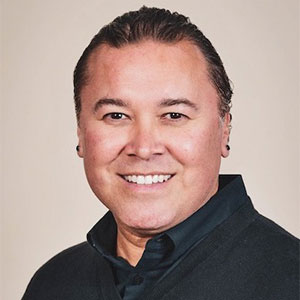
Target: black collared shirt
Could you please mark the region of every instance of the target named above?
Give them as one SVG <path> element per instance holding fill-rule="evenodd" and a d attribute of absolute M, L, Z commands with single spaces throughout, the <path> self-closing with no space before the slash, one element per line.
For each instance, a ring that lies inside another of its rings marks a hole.
<path fill-rule="evenodd" d="M 117 227 L 115 221 L 111 212 L 109 212 L 98 222 L 88 234 L 88 242 L 109 261 L 114 273 L 116 286 L 121 296 L 124 300 L 134 300 L 138 299 L 140 294 L 147 288 L 154 285 L 175 268 L 190 251 L 204 239 L 207 234 L 233 214 L 248 198 L 242 179 L 240 175 L 219 175 L 219 191 L 201 208 L 188 218 L 174 227 L 156 236 L 148 241 L 141 259 L 135 267 L 131 266 L 126 260 L 120 257 L 116 257 L 116 245 Z"/>

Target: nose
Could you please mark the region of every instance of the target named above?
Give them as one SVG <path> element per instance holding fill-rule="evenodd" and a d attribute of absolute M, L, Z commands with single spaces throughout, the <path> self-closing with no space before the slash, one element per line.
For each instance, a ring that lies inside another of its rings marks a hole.
<path fill-rule="evenodd" d="M 130 138 L 125 148 L 125 153 L 129 156 L 134 156 L 144 160 L 149 160 L 155 155 L 161 155 L 164 153 L 165 149 L 158 126 L 149 122 L 141 121 L 133 126 Z"/>

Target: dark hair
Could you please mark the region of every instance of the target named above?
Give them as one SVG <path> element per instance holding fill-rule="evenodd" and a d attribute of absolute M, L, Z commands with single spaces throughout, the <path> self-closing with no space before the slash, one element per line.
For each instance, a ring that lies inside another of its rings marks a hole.
<path fill-rule="evenodd" d="M 88 60 L 93 50 L 104 44 L 114 47 L 119 48 L 125 45 L 136 43 L 146 39 L 167 43 L 172 43 L 187 40 L 198 46 L 207 61 L 209 76 L 217 91 L 220 98 L 220 102 L 219 106 L 220 116 L 224 117 L 225 113 L 230 111 L 232 92 L 230 81 L 227 75 L 220 57 L 211 43 L 197 27 L 196 25 L 192 24 L 188 18 L 176 12 L 172 13 L 168 10 L 155 8 L 149 8 L 144 6 L 137 11 L 133 11 L 123 14 L 101 29 L 94 37 L 88 46 L 84 51 L 77 64 L 74 73 L 74 96 L 77 120 L 79 122 L 81 107 L 81 103 L 80 94 L 83 86 L 87 84 L 88 76 L 87 68 Z"/>

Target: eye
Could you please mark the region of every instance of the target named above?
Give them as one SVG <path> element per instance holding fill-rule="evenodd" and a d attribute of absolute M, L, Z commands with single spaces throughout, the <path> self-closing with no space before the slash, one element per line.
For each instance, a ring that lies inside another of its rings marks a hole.
<path fill-rule="evenodd" d="M 174 112 L 170 112 L 165 114 L 162 116 L 164 119 L 176 120 L 185 119 L 187 118 L 187 119 L 189 118 L 185 115 L 181 113 Z"/>
<path fill-rule="evenodd" d="M 111 112 L 113 113 L 108 113 L 104 115 L 102 119 L 106 119 L 117 120 L 127 119 L 129 117 L 123 113 L 115 112 Z"/>

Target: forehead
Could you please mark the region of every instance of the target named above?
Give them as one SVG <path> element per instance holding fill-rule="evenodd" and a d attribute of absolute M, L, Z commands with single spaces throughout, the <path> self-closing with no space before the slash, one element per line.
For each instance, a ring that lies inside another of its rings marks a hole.
<path fill-rule="evenodd" d="M 87 84 L 83 89 L 84 94 L 88 94 L 100 91 L 105 94 L 96 97 L 112 94 L 117 91 L 135 91 L 141 95 L 157 97 L 168 97 L 169 93 L 173 93 L 171 97 L 180 97 L 187 96 L 192 97 L 192 93 L 202 92 L 207 89 L 212 90 L 209 92 L 216 92 L 211 84 L 208 73 L 206 60 L 198 47 L 188 41 L 182 41 L 174 43 L 164 43 L 150 40 L 146 40 L 135 44 L 126 45 L 119 48 L 112 47 L 106 44 L 102 45 L 92 53 L 88 61 L 88 79 Z M 124 95 L 116 95 L 120 98 Z"/>
<path fill-rule="evenodd" d="M 106 44 L 104 44 L 97 48 L 91 55 L 88 61 L 88 73 L 91 75 L 95 74 L 100 66 L 109 69 L 105 71 L 119 71 L 120 69 L 134 65 L 137 66 L 141 64 L 147 65 L 149 63 L 161 63 L 165 68 L 170 66 L 183 68 L 186 72 L 188 68 L 195 69 L 193 68 L 197 65 L 202 71 L 207 70 L 205 58 L 197 46 L 188 41 L 182 41 L 174 43 L 166 43 L 150 40 L 146 40 L 137 43 L 125 45 L 119 48 L 112 47 Z"/>

